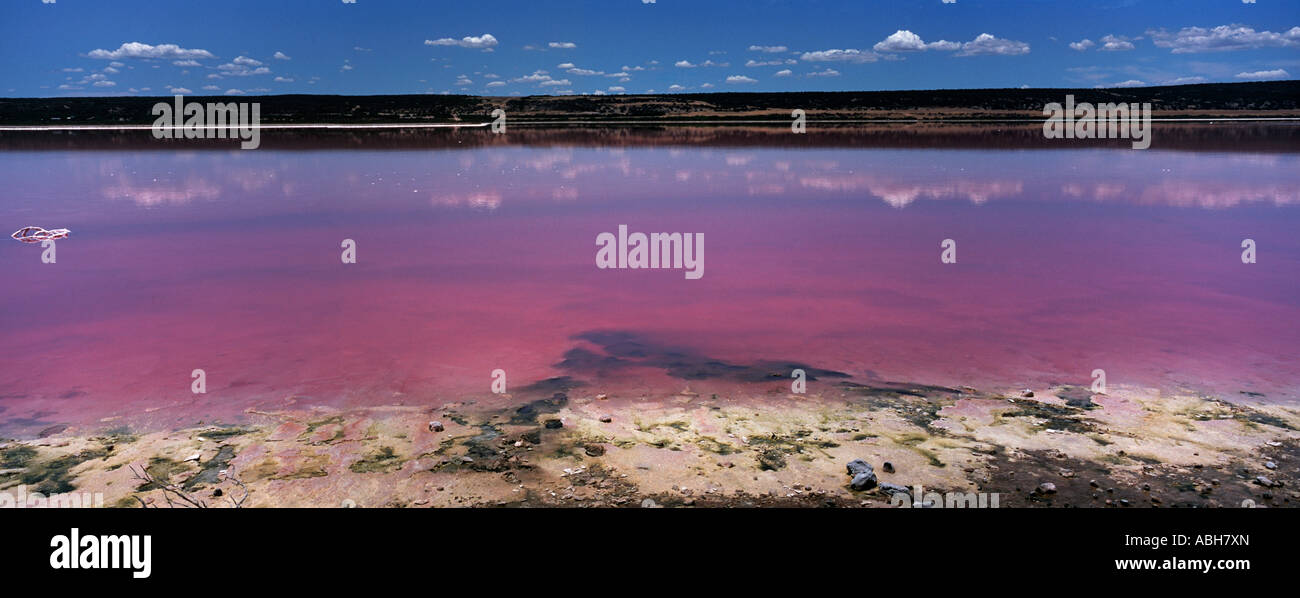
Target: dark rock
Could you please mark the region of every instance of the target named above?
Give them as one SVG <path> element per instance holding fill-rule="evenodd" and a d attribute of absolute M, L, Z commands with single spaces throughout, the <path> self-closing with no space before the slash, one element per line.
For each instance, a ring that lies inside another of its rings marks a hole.
<path fill-rule="evenodd" d="M 558 419 L 549 419 L 544 422 L 544 427 L 547 429 L 558 429 L 563 427 L 562 421 Z"/>
<path fill-rule="evenodd" d="M 853 476 L 850 486 L 855 490 L 868 490 L 877 486 L 877 479 L 874 473 L 874 468 L 868 463 L 860 459 L 855 459 L 846 464 L 847 474 Z"/>
<path fill-rule="evenodd" d="M 877 486 L 877 479 L 874 472 L 867 471 L 869 472 L 860 473 L 854 476 L 850 486 L 855 490 L 861 491 L 871 489 Z"/>
<path fill-rule="evenodd" d="M 612 421 L 612 416 L 608 415 L 602 415 L 599 419 L 600 422 L 604 423 L 608 423 Z"/>
<path fill-rule="evenodd" d="M 589 443 L 584 446 L 584 451 L 586 455 L 594 457 L 602 456 L 605 454 L 606 450 L 603 445 L 595 443 Z"/>
<path fill-rule="evenodd" d="M 895 469 L 891 462 L 885 461 L 882 466 L 883 471 L 887 473 L 895 473 Z"/>
<path fill-rule="evenodd" d="M 896 494 L 902 494 L 910 496 L 910 492 L 908 488 L 896 484 L 888 483 L 880 483 L 878 487 L 879 489 L 888 495 L 892 496 Z"/>
<path fill-rule="evenodd" d="M 1035 491 L 1035 493 L 1040 494 L 1054 494 L 1057 490 L 1055 484 L 1049 482 L 1045 482 L 1040 484 Z"/>
<path fill-rule="evenodd" d="M 862 473 L 871 473 L 874 471 L 872 466 L 863 460 L 859 459 L 855 459 L 847 463 L 847 471 L 848 475 L 855 476 Z"/>
<path fill-rule="evenodd" d="M 445 428 L 442 422 L 438 421 L 433 421 L 429 423 L 428 428 L 430 432 L 442 432 Z"/>
<path fill-rule="evenodd" d="M 532 444 L 541 444 L 541 429 L 534 429 L 524 432 L 521 436 L 522 440 Z"/>

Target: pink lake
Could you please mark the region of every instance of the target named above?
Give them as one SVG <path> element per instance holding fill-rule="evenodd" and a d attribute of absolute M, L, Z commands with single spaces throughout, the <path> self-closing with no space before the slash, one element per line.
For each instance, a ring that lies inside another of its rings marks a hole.
<path fill-rule="evenodd" d="M 809 385 L 886 380 L 995 389 L 1090 383 L 1090 371 L 1102 367 L 1110 383 L 1196 391 L 1236 401 L 1300 402 L 1300 154 L 1289 151 L 849 147 L 690 143 L 669 139 L 614 145 L 533 135 L 525 141 L 390 147 L 380 144 L 268 147 L 253 151 L 63 144 L 56 147 L 1 146 L 2 218 L 10 231 L 29 225 L 73 230 L 57 247 L 57 264 L 42 264 L 40 247 L 6 240 L 0 262 L 6 283 L 0 290 L 0 435 L 28 436 L 55 424 L 187 425 L 200 420 L 237 420 L 245 409 L 311 404 L 436 404 L 489 394 L 492 370 L 503 369 L 512 392 L 552 377 L 629 392 L 764 392 L 762 374 L 802 366 L 844 373 Z M 704 276 L 688 281 L 681 270 L 597 269 L 595 237 L 622 224 L 634 231 L 704 234 Z M 957 241 L 957 264 L 941 264 L 942 240 Z M 343 239 L 356 240 L 357 264 L 340 261 Z M 1242 239 L 1256 241 L 1258 262 L 1242 264 Z M 207 394 L 190 391 L 192 370 L 206 371 Z"/>

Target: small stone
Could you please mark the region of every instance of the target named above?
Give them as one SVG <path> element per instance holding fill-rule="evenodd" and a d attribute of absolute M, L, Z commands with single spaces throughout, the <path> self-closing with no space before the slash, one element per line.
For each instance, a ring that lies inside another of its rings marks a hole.
<path fill-rule="evenodd" d="M 1275 462 L 1269 461 L 1264 464 L 1265 468 L 1271 470 L 1276 470 L 1277 466 Z"/>
<path fill-rule="evenodd" d="M 584 446 L 584 451 L 586 455 L 593 457 L 603 456 L 605 454 L 606 450 L 603 445 L 596 443 L 589 443 Z"/>
<path fill-rule="evenodd" d="M 895 473 L 895 469 L 891 462 L 885 461 L 882 466 L 882 470 L 887 473 Z"/>
<path fill-rule="evenodd" d="M 1271 487 L 1275 484 L 1272 480 L 1265 476 L 1261 475 L 1256 477 L 1254 481 L 1257 484 L 1266 487 Z"/>
<path fill-rule="evenodd" d="M 645 498 L 641 503 L 641 508 L 656 508 L 657 506 L 654 500 L 649 498 Z"/>
<path fill-rule="evenodd" d="M 197 452 L 182 460 L 185 462 L 193 461 L 196 462 L 200 461 L 201 453 Z"/>
<path fill-rule="evenodd" d="M 428 428 L 430 432 L 441 432 L 445 430 L 443 423 L 439 421 L 432 421 L 428 424 Z"/>
<path fill-rule="evenodd" d="M 558 419 L 549 419 L 544 422 L 544 427 L 548 429 L 558 429 L 563 427 L 562 421 Z"/>
<path fill-rule="evenodd" d="M 1089 483 L 1090 486 L 1094 488 L 1098 488 L 1100 487 L 1099 483 L 1095 480 L 1091 480 Z"/>
<path fill-rule="evenodd" d="M 1037 486 L 1036 493 L 1041 494 L 1052 494 L 1056 493 L 1057 489 L 1054 483 L 1049 482 L 1045 482 Z"/>
<path fill-rule="evenodd" d="M 599 421 L 603 423 L 608 423 L 612 422 L 612 416 L 608 415 L 604 415 L 600 416 Z"/>
<path fill-rule="evenodd" d="M 608 399 L 608 395 L 603 393 L 596 395 L 596 399 L 599 400 L 606 400 Z"/>
<path fill-rule="evenodd" d="M 1030 389 L 1025 389 L 1021 391 L 1021 396 L 1027 398 L 1033 398 L 1035 395 L 1034 391 Z"/>

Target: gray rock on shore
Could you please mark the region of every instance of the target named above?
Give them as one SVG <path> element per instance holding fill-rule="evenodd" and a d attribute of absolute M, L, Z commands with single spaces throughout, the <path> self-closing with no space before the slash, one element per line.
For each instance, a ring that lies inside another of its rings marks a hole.
<path fill-rule="evenodd" d="M 847 464 L 847 474 L 853 476 L 851 483 L 852 488 L 859 491 L 872 489 L 877 486 L 877 479 L 872 466 L 868 463 L 860 459 L 855 459 Z"/>

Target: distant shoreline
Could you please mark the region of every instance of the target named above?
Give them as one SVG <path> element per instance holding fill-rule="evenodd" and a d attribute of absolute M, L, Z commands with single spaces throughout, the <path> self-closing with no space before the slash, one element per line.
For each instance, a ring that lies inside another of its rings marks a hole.
<path fill-rule="evenodd" d="M 261 106 L 261 122 L 266 125 L 381 125 L 386 127 L 430 125 L 480 125 L 490 122 L 492 110 L 505 109 L 510 124 L 670 124 L 761 124 L 790 121 L 793 109 L 803 110 L 809 122 L 879 123 L 942 122 L 1009 122 L 1042 120 L 1043 106 L 1072 94 L 1081 103 L 1150 103 L 1156 120 L 1300 119 L 1300 81 L 1275 81 L 1151 87 L 1095 89 L 1062 88 L 814 92 L 725 92 L 702 94 L 529 96 L 512 97 L 453 95 L 306 95 L 232 96 L 186 95 L 187 100 L 203 102 L 258 102 Z M 158 102 L 171 102 L 174 95 L 143 97 L 0 98 L 0 126 L 113 126 L 150 125 L 155 120 L 150 110 Z"/>
<path fill-rule="evenodd" d="M 789 125 L 788 120 L 748 119 L 744 120 L 644 120 L 632 121 L 610 120 L 570 121 L 521 121 L 510 126 L 666 126 L 741 125 Z M 292 123 L 253 125 L 254 128 L 271 130 L 318 129 L 409 129 L 432 128 L 486 128 L 490 122 L 430 123 L 319 123 Z M 951 120 L 885 119 L 807 120 L 808 124 L 855 125 L 870 124 L 1039 124 L 1044 119 L 1020 118 L 1016 119 L 973 119 Z M 0 131 L 129 131 L 136 130 L 149 131 L 154 128 L 150 125 L 0 125 Z M 1300 122 L 1300 115 L 1280 117 L 1249 116 L 1245 117 L 1152 117 L 1152 123 L 1204 123 L 1227 122 L 1241 123 L 1262 122 Z M 213 130 L 221 127 L 199 125 L 198 130 Z M 1096 122 L 1098 119 L 1077 119 L 1073 122 Z M 185 127 L 161 127 L 165 129 L 182 129 Z"/>

